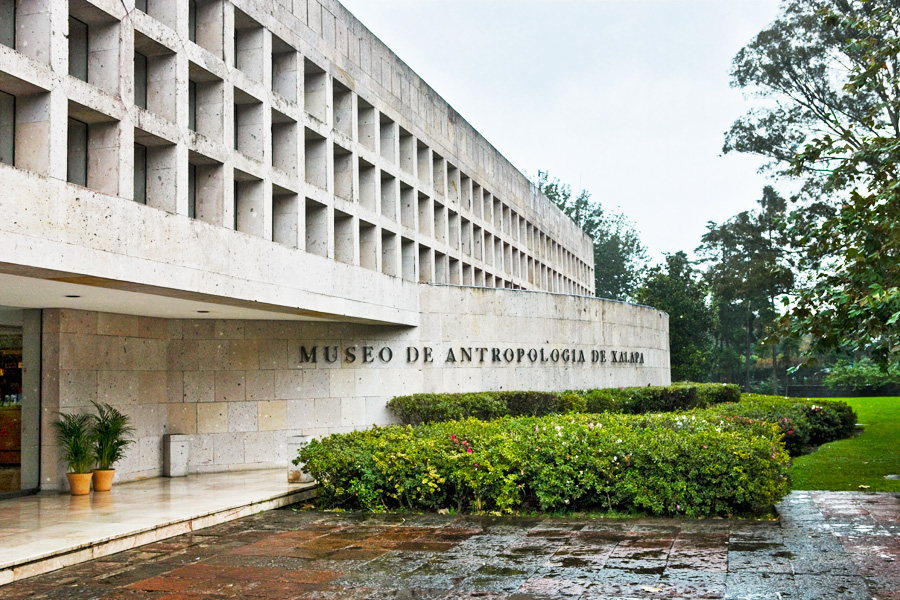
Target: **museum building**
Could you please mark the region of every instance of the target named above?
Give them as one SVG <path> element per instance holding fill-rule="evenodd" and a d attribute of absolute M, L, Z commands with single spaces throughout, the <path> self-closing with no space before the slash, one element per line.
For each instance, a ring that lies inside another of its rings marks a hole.
<path fill-rule="evenodd" d="M 593 298 L 593 242 L 522 174 L 336 0 L 0 0 L 0 492 L 66 489 L 52 424 L 61 412 L 89 411 L 92 401 L 109 402 L 133 418 L 137 442 L 117 466 L 120 481 L 160 476 L 167 435 L 187 435 L 189 470 L 195 473 L 284 466 L 287 461 L 286 439 L 297 434 L 321 435 L 392 422 L 384 403 L 398 394 L 514 389 L 548 390 L 669 383 L 668 316 L 656 309 Z"/>

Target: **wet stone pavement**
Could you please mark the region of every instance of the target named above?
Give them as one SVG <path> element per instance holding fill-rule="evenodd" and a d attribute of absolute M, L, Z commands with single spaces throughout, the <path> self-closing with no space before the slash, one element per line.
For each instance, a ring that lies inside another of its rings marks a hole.
<path fill-rule="evenodd" d="M 436 599 L 471 598 L 521 600 L 575 598 L 583 600 L 666 599 L 859 599 L 900 600 L 900 496 L 893 494 L 795 492 L 779 506 L 780 521 L 657 519 L 620 520 L 598 519 L 508 518 L 437 515 L 377 515 L 350 513 L 295 512 L 289 509 L 267 512 L 1 587 L 0 598 L 178 600 L 242 598 L 287 599 Z"/>

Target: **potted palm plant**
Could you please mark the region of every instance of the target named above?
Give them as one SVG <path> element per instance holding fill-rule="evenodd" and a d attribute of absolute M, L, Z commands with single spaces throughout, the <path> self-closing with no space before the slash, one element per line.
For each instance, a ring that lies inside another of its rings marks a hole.
<path fill-rule="evenodd" d="M 72 495 L 85 495 L 89 494 L 92 477 L 91 468 L 95 458 L 92 449 L 91 416 L 84 414 L 75 415 L 71 414 L 60 414 L 60 420 L 54 423 L 63 454 L 62 458 L 67 464 L 68 469 L 66 474 Z"/>
<path fill-rule="evenodd" d="M 115 473 L 114 464 L 123 457 L 126 448 L 135 441 L 127 437 L 135 431 L 129 417 L 108 404 L 93 402 L 97 413 L 94 417 L 92 436 L 93 440 L 93 457 L 96 461 L 98 467 L 93 472 L 93 483 L 95 491 L 110 491 Z"/>

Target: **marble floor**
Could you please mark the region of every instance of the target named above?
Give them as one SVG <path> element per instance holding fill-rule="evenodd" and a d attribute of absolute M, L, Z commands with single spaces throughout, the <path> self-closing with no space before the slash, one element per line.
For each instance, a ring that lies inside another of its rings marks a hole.
<path fill-rule="evenodd" d="M 110 492 L 74 497 L 67 494 L 42 494 L 0 501 L 0 585 L 225 522 L 237 518 L 287 505 L 314 496 L 312 485 L 288 484 L 285 469 L 193 475 L 181 478 L 158 478 L 119 484 Z"/>

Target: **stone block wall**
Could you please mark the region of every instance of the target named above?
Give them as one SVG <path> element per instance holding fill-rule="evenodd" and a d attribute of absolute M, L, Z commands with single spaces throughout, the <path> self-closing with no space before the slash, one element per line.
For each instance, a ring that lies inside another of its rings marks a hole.
<path fill-rule="evenodd" d="M 63 309 L 44 311 L 42 488 L 55 489 L 65 486 L 51 425 L 57 413 L 91 411 L 91 401 L 108 402 L 133 417 L 137 440 L 118 467 L 120 481 L 162 475 L 162 439 L 166 433 L 190 435 L 189 471 L 204 472 L 286 466 L 286 437 L 301 434 L 321 435 L 392 422 L 384 403 L 395 395 L 423 392 L 456 392 L 509 389 L 551 390 L 669 383 L 668 316 L 654 309 L 584 297 L 475 288 L 421 285 L 422 310 L 419 327 L 378 326 L 343 323 L 193 319 L 163 319 Z M 642 362 L 612 362 L 612 352 L 641 357 Z M 606 362 L 592 363 L 591 352 L 603 350 Z M 550 360 L 553 350 L 573 358 Z M 582 364 L 573 359 L 581 353 L 586 357 Z M 527 358 L 532 349 L 537 360 Z M 467 361 L 463 349 L 473 356 Z"/>

